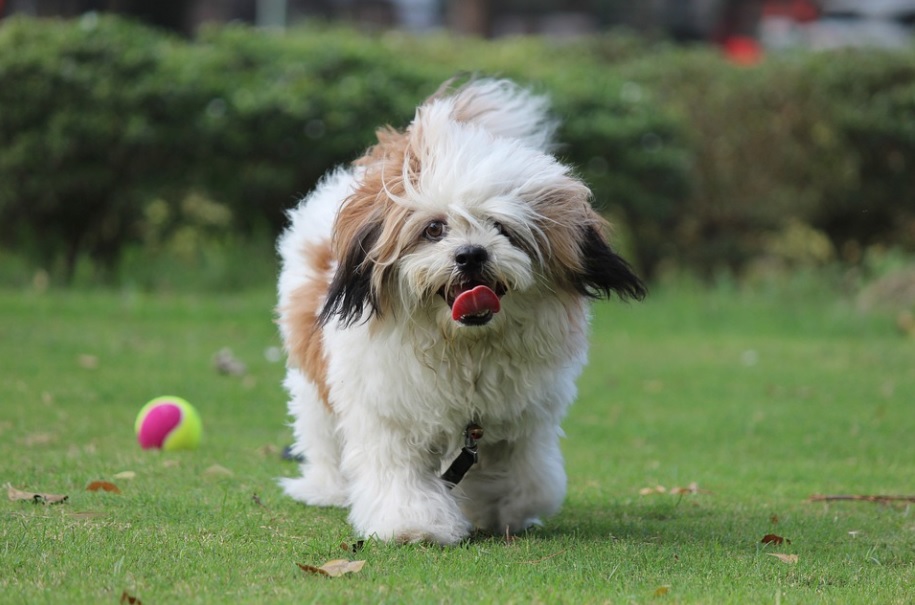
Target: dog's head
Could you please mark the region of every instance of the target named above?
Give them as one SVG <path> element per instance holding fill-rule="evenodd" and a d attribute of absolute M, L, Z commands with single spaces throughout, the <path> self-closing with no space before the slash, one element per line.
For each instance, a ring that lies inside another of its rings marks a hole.
<path fill-rule="evenodd" d="M 646 289 L 627 263 L 611 249 L 605 237 L 606 223 L 590 206 L 590 190 L 548 151 L 554 126 L 546 116 L 546 100 L 503 80 L 475 80 L 454 91 L 442 90 L 419 107 L 407 131 L 379 130 L 379 142 L 357 163 L 358 189 L 341 207 L 335 223 L 334 250 L 338 263 L 320 319 L 325 322 L 336 315 L 345 325 L 375 315 L 382 317 L 425 313 L 466 326 L 486 326 L 498 318 L 503 297 L 558 295 L 568 293 L 589 297 L 611 296 L 642 298 Z"/>

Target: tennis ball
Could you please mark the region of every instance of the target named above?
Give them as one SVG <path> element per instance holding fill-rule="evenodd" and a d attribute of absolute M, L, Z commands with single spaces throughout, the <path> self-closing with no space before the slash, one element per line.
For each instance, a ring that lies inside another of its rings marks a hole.
<path fill-rule="evenodd" d="M 158 448 L 168 451 L 196 449 L 199 444 L 202 432 L 202 425 L 199 414 L 193 406 L 182 398 L 173 396 L 162 396 L 149 401 L 140 411 L 135 422 L 135 431 L 140 445 L 143 449 Z"/>

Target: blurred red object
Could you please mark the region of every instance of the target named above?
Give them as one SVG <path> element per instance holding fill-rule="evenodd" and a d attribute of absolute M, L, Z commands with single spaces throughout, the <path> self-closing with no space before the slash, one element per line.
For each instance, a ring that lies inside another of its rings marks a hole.
<path fill-rule="evenodd" d="M 735 35 L 726 39 L 722 44 L 725 55 L 731 61 L 739 65 L 754 65 L 760 62 L 763 57 L 763 51 L 759 42 L 753 38 L 748 36 Z"/>

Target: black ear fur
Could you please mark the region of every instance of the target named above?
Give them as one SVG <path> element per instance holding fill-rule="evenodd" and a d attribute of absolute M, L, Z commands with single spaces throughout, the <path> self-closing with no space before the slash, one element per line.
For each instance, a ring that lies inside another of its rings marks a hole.
<path fill-rule="evenodd" d="M 318 319 L 319 325 L 325 325 L 336 315 L 344 326 L 349 326 L 362 317 L 364 311 L 367 305 L 370 310 L 369 316 L 380 313 L 380 306 L 377 296 L 372 287 L 373 264 L 368 260 L 368 252 L 374 245 L 380 235 L 382 227 L 381 223 L 369 223 L 359 231 L 352 244 L 340 260 L 335 274 L 329 287 L 327 297 Z"/>
<path fill-rule="evenodd" d="M 627 261 L 612 251 L 599 231 L 593 227 L 584 227 L 580 241 L 583 269 L 578 273 L 573 275 L 573 285 L 579 293 L 592 298 L 609 298 L 614 291 L 622 299 L 631 299 L 642 300 L 647 294 L 647 287 L 635 273 Z"/>

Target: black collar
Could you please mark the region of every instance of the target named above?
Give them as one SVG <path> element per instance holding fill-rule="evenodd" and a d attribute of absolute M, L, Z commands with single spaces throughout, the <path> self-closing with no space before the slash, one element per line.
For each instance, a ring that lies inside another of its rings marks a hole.
<path fill-rule="evenodd" d="M 482 439 L 483 435 L 483 430 L 481 426 L 475 423 L 469 423 L 465 429 L 464 434 L 465 443 L 460 453 L 441 477 L 448 485 L 451 488 L 458 484 L 473 465 L 478 462 L 478 441 Z"/>

